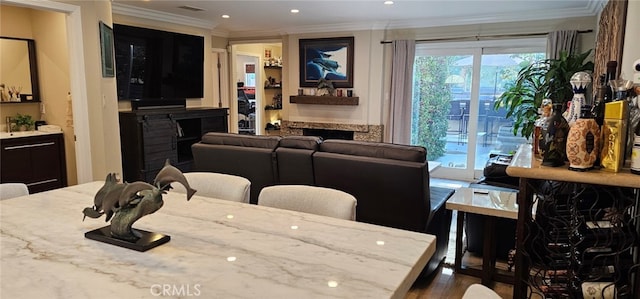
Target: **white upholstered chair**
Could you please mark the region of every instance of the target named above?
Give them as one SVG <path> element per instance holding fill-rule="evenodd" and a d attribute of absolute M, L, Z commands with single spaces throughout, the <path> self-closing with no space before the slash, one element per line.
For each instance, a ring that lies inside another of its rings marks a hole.
<path fill-rule="evenodd" d="M 0 184 L 0 200 L 8 199 L 16 197 L 24 196 L 29 194 L 29 192 L 26 184 L 22 183 L 4 183 Z"/>
<path fill-rule="evenodd" d="M 250 193 L 250 181 L 243 177 L 233 175 L 209 172 L 188 172 L 183 174 L 192 188 L 197 190 L 196 195 L 238 202 L 249 203 Z M 175 192 L 186 193 L 185 188 L 180 183 L 173 183 L 172 186 Z"/>
<path fill-rule="evenodd" d="M 334 189 L 321 187 L 302 185 L 277 185 L 263 188 L 259 194 L 258 199 L 258 205 L 266 206 L 296 211 L 326 216 L 349 220 L 355 220 L 356 208 L 356 198 L 348 193 Z"/>
<path fill-rule="evenodd" d="M 467 289 L 463 295 L 462 299 L 503 299 L 496 292 L 489 288 L 483 285 L 479 284 L 471 284 Z"/>

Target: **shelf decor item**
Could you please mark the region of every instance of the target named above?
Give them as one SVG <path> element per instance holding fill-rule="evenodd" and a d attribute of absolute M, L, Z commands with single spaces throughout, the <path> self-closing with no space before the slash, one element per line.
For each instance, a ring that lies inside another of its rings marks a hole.
<path fill-rule="evenodd" d="M 299 39 L 300 68 L 300 87 L 317 87 L 321 78 L 333 82 L 335 88 L 353 88 L 354 52 L 354 37 L 341 37 L 339 38 Z"/>
<path fill-rule="evenodd" d="M 563 103 L 553 103 L 553 111 L 547 122 L 546 129 L 543 135 L 544 153 L 542 163 L 542 165 L 556 167 L 564 165 L 566 158 L 566 147 L 567 137 L 569 130 L 569 126 L 566 120 L 562 115 L 562 111 Z"/>
<path fill-rule="evenodd" d="M 591 113 L 591 105 L 583 105 L 580 116 L 570 128 L 567 139 L 566 154 L 570 164 L 568 169 L 578 171 L 584 171 L 593 169 L 594 164 L 598 157 L 600 145 L 600 127 L 592 116 Z"/>
<path fill-rule="evenodd" d="M 163 205 L 162 195 L 171 188 L 171 183 L 178 182 L 187 189 L 187 201 L 195 194 L 196 190 L 192 189 L 181 171 L 176 168 L 167 160 L 164 167 L 160 170 L 154 180 L 153 185 L 141 181 L 130 183 L 120 183 L 115 173 L 108 174 L 104 185 L 96 194 L 94 198 L 94 205 L 83 210 L 84 217 L 99 218 L 105 214 L 105 221 L 112 220 L 110 225 L 85 233 L 85 237 L 91 239 L 122 247 L 139 251 L 145 251 L 170 241 L 170 236 L 131 228 L 133 224 L 142 217 L 153 213 L 160 209 Z"/>

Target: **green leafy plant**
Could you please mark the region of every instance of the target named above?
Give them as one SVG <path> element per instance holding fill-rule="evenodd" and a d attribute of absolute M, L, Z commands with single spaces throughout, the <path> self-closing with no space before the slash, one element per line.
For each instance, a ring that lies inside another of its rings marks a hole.
<path fill-rule="evenodd" d="M 23 127 L 27 130 L 30 130 L 33 126 L 35 122 L 32 118 L 32 116 L 30 115 L 25 115 L 18 113 L 16 117 L 14 118 L 15 120 L 15 125 L 17 129 Z"/>
<path fill-rule="evenodd" d="M 506 117 L 514 120 L 513 135 L 519 135 L 526 138 L 530 138 L 534 129 L 534 122 L 538 117 L 537 110 L 545 98 L 549 98 L 555 103 L 566 104 L 573 96 L 570 79 L 573 74 L 580 71 L 593 71 L 594 64 L 590 61 L 586 61 L 592 50 L 589 50 L 583 53 L 570 55 L 562 51 L 558 59 L 547 59 L 534 62 L 519 71 L 516 81 L 508 86 L 506 91 L 494 102 L 494 110 L 504 107 L 507 111 Z"/>

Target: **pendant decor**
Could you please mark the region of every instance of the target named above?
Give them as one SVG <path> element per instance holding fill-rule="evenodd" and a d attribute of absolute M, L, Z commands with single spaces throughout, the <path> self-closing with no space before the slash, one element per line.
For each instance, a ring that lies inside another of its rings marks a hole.
<path fill-rule="evenodd" d="M 566 120 L 562 115 L 562 111 L 563 103 L 554 103 L 552 116 L 547 120 L 547 128 L 543 138 L 544 146 L 544 151 L 542 165 L 556 167 L 564 165 L 566 158 L 566 140 L 569 129 L 569 126 Z"/>

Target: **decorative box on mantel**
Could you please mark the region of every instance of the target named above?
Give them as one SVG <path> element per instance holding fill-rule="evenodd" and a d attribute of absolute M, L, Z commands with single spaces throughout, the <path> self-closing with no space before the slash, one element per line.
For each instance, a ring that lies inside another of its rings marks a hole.
<path fill-rule="evenodd" d="M 329 96 L 325 95 L 321 96 L 301 95 L 296 96 L 290 96 L 290 103 L 303 104 L 309 104 L 332 105 L 359 105 L 359 97 L 345 97 Z"/>

